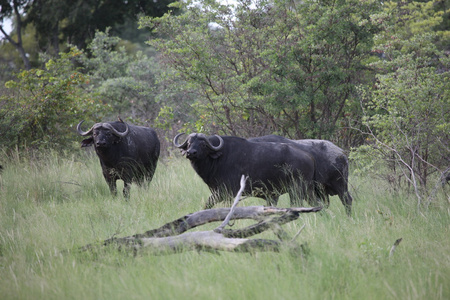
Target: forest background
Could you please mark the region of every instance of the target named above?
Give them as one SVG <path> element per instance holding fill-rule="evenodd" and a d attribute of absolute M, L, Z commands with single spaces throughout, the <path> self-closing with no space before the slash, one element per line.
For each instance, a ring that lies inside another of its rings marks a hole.
<path fill-rule="evenodd" d="M 212 0 L 190 1 L 136 1 L 1 0 L 0 23 L 0 147 L 5 157 L 16 151 L 32 152 L 50 149 L 68 152 L 79 151 L 79 140 L 75 128 L 80 120 L 90 123 L 115 120 L 119 114 L 127 122 L 155 127 L 163 144 L 164 155 L 170 155 L 170 141 L 178 131 L 236 135 L 244 137 L 277 134 L 294 139 L 310 138 L 330 140 L 350 153 L 353 172 L 367 173 L 381 162 L 385 168 L 376 172 L 396 188 L 405 187 L 416 194 L 419 207 L 427 203 L 436 186 L 449 178 L 450 154 L 449 48 L 450 42 L 449 1 L 368 1 L 343 0 L 301 1 L 283 0 L 237 1 L 230 5 Z M 13 32 L 7 32 L 2 28 L 7 19 L 13 21 Z"/>

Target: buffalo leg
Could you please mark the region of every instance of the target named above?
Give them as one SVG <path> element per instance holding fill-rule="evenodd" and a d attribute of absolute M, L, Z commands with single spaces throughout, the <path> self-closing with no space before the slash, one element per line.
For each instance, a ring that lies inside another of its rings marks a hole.
<path fill-rule="evenodd" d="M 209 196 L 207 201 L 204 207 L 204 209 L 210 209 L 217 203 L 221 201 L 221 199 L 214 193 Z"/>
<path fill-rule="evenodd" d="M 339 197 L 344 206 L 346 210 L 347 215 L 350 216 L 351 216 L 351 212 L 352 202 L 353 201 L 352 197 L 348 191 L 346 191 L 344 192 L 339 194 Z"/>
<path fill-rule="evenodd" d="M 328 208 L 329 206 L 329 196 L 326 194 L 321 193 L 321 194 L 316 195 L 312 196 L 308 202 L 311 206 L 321 206 L 325 208 Z"/>
<path fill-rule="evenodd" d="M 114 169 L 107 169 L 102 166 L 103 168 L 103 174 L 105 179 L 107 183 L 111 193 L 113 196 L 117 196 L 117 188 L 116 183 L 117 177 L 115 172 Z"/>
<path fill-rule="evenodd" d="M 116 180 L 112 179 L 106 179 L 111 193 L 113 196 L 117 196 L 117 193 Z"/>
<path fill-rule="evenodd" d="M 273 197 L 266 198 L 266 201 L 268 206 L 272 206 L 276 207 L 278 202 L 279 197 L 277 196 Z"/>
<path fill-rule="evenodd" d="M 297 193 L 290 192 L 289 194 L 290 200 L 290 206 L 293 207 L 301 207 L 303 204 L 303 196 L 302 196 Z"/>
<path fill-rule="evenodd" d="M 207 201 L 204 207 L 204 209 L 210 209 L 215 206 L 214 205 L 218 203 L 227 201 L 231 204 L 235 193 L 234 192 L 229 190 L 225 187 L 220 187 L 216 189 L 210 189 L 211 191 L 211 195 L 209 196 Z"/>
<path fill-rule="evenodd" d="M 330 203 L 329 198 L 329 196 L 325 188 L 322 184 L 316 183 L 315 187 L 314 188 L 314 196 L 319 200 L 315 201 L 317 202 L 322 206 L 326 208 L 328 208 Z"/>
<path fill-rule="evenodd" d="M 299 183 L 295 184 L 289 193 L 290 199 L 290 203 L 291 207 L 299 207 L 303 206 L 303 200 L 305 200 L 311 205 L 315 207 L 317 203 L 314 187 L 312 183 L 305 182 L 302 178 Z"/>
<path fill-rule="evenodd" d="M 124 182 L 124 186 L 123 191 L 124 198 L 128 200 L 130 197 L 130 193 L 131 183 L 127 182 Z"/>

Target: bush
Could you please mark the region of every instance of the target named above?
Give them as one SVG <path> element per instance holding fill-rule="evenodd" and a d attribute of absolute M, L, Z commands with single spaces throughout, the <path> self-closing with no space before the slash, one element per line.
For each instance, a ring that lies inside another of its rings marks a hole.
<path fill-rule="evenodd" d="M 6 148 L 12 148 L 16 146 L 20 148 L 27 148 L 56 147 L 68 144 L 73 138 L 74 126 L 82 119 L 91 119 L 96 115 L 104 113 L 108 108 L 98 100 L 93 93 L 87 92 L 85 88 L 90 82 L 90 78 L 75 67 L 73 61 L 83 53 L 74 47 L 67 53 L 61 53 L 59 59 L 51 59 L 46 62 L 44 69 L 34 69 L 19 72 L 15 80 L 7 81 L 6 86 L 12 92 L 0 98 L 0 130 L 2 134 L 0 138 L 1 145 Z"/>

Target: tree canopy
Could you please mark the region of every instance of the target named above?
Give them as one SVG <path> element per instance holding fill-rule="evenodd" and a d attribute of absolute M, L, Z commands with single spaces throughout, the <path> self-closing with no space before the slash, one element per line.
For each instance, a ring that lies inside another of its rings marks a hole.
<path fill-rule="evenodd" d="M 13 44 L 20 53 L 26 69 L 30 69 L 31 65 L 23 44 L 23 35 L 26 28 L 35 28 L 35 38 L 41 51 L 57 55 L 66 48 L 67 44 L 74 45 L 83 50 L 92 40 L 97 30 L 104 31 L 110 26 L 116 35 L 126 32 L 136 40 L 137 20 L 140 15 L 160 16 L 169 10 L 167 6 L 172 0 L 151 1 L 133 0 L 76 0 L 0 0 L 1 7 L 0 16 L 0 31 L 9 43 Z M 5 19 L 13 19 L 16 29 L 11 33 L 4 31 L 2 24 Z M 133 28 L 133 33 L 125 29 L 124 24 Z M 145 37 L 137 40 L 142 41 Z"/>
<path fill-rule="evenodd" d="M 150 44 L 162 53 L 162 62 L 178 71 L 172 74 L 187 82 L 186 88 L 195 90 L 198 97 L 198 109 L 202 117 L 208 120 L 208 126 L 214 125 L 225 133 L 240 135 L 254 135 L 275 132 L 295 138 L 313 137 L 318 138 L 329 138 L 335 133 L 341 119 L 346 112 L 346 101 L 354 96 L 355 86 L 365 78 L 363 60 L 370 55 L 373 34 L 377 31 L 377 26 L 368 19 L 378 5 L 372 1 L 303 1 L 299 4 L 288 1 L 258 1 L 253 8 L 252 2 L 240 1 L 235 10 L 214 1 L 207 1 L 198 6 L 190 2 L 176 3 L 185 13 L 178 15 L 167 14 L 156 18 L 149 17 L 141 18 L 141 26 L 151 27 L 161 38 L 148 40 Z"/>
<path fill-rule="evenodd" d="M 377 20 L 383 20 L 384 28 L 375 38 L 376 43 L 374 49 L 383 55 L 383 59 L 374 62 L 370 65 L 377 71 L 375 84 L 362 92 L 364 113 L 362 121 L 366 127 L 364 131 L 371 142 L 370 147 L 364 146 L 355 155 L 361 154 L 370 155 L 372 160 L 377 157 L 389 162 L 390 169 L 389 180 L 396 185 L 406 180 L 414 188 L 419 200 L 426 196 L 429 174 L 442 175 L 450 164 L 450 59 L 443 45 L 449 45 L 449 31 L 435 30 L 442 21 L 443 11 L 434 11 L 433 2 L 407 4 L 388 2 L 382 13 L 377 16 Z M 374 149 L 378 155 L 373 157 Z"/>

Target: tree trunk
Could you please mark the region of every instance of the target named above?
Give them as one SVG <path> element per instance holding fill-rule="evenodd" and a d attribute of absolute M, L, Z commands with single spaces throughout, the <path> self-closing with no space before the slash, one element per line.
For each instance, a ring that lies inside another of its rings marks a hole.
<path fill-rule="evenodd" d="M 24 64 L 24 66 L 26 70 L 30 70 L 31 68 L 31 64 L 27 56 L 24 47 L 23 49 L 22 34 L 22 26 L 23 24 L 21 16 L 19 12 L 18 4 L 15 0 L 14 3 L 13 8 L 16 20 L 16 24 L 17 42 L 15 42 L 9 34 L 5 32 L 2 26 L 0 26 L 0 30 L 6 38 L 17 50 Z"/>

